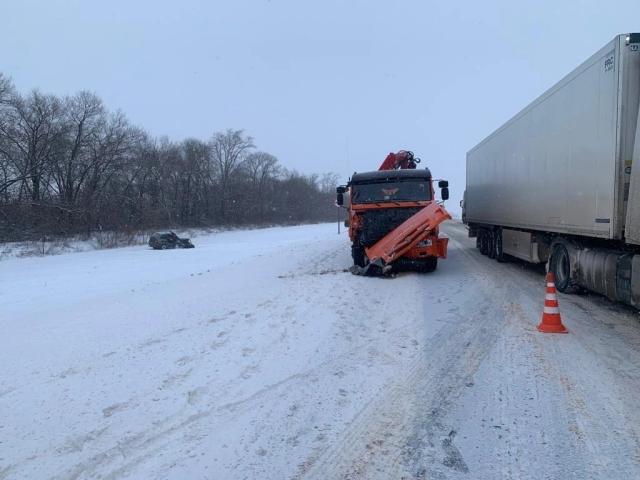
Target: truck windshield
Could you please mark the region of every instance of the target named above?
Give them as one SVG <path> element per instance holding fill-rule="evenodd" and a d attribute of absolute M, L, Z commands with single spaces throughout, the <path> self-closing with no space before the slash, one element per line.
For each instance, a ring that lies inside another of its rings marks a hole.
<path fill-rule="evenodd" d="M 412 180 L 406 181 L 360 184 L 352 185 L 352 203 L 370 203 L 400 201 L 420 201 L 431 200 L 430 184 L 424 180 Z"/>

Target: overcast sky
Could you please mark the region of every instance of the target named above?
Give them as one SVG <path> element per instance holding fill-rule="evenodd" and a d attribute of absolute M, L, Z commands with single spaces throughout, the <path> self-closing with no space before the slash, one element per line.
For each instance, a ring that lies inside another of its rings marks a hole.
<path fill-rule="evenodd" d="M 156 135 L 167 135 L 176 141 L 192 136 L 207 140 L 214 131 L 241 127 L 254 137 L 258 147 L 276 155 L 284 166 L 306 173 L 335 171 L 345 179 L 353 172 L 375 169 L 390 150 L 410 149 L 420 156 L 436 177 L 450 179 L 452 193 L 451 210 L 455 210 L 464 189 L 465 152 L 616 35 L 640 29 L 640 0 L 615 2 L 542 0 L 525 2 L 429 1 L 247 0 L 207 1 L 51 1 L 0 0 L 0 71 L 11 77 L 20 91 L 36 88 L 48 93 L 69 94 L 81 89 L 96 91 L 110 109 L 122 109 L 132 121 Z"/>

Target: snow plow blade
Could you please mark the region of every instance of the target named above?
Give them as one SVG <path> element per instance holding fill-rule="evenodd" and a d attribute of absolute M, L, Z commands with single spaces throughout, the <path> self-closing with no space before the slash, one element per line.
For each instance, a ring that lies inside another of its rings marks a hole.
<path fill-rule="evenodd" d="M 371 247 L 366 249 L 366 254 L 370 261 L 360 274 L 371 275 L 378 275 L 390 272 L 391 264 L 401 257 L 423 240 L 436 228 L 443 222 L 451 218 L 447 211 L 440 205 L 434 202 L 428 205 L 393 230 Z"/>

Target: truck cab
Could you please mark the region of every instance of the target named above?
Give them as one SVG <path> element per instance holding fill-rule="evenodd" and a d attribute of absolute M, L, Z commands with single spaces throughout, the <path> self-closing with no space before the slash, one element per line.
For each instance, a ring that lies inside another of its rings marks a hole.
<path fill-rule="evenodd" d="M 364 267 L 368 261 L 367 250 L 427 206 L 435 202 L 431 172 L 427 169 L 400 169 L 398 170 L 381 170 L 354 174 L 346 186 L 338 187 L 337 204 L 346 208 L 349 213 L 349 234 L 352 244 L 352 257 L 355 266 Z M 405 267 L 425 271 L 433 271 L 437 266 L 437 258 L 446 256 L 447 239 L 439 236 L 438 228 L 429 232 L 428 236 L 407 251 L 396 263 L 398 267 Z M 442 188 L 441 197 L 444 200 L 448 199 L 448 182 L 442 181 L 438 184 Z"/>

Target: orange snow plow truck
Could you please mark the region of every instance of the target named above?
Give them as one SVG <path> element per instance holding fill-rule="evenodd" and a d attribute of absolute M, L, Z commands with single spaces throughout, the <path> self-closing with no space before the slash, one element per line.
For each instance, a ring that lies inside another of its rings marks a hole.
<path fill-rule="evenodd" d="M 352 243 L 353 273 L 365 275 L 382 275 L 401 270 L 415 270 L 432 273 L 437 267 L 438 258 L 446 258 L 448 238 L 440 236 L 438 226 L 444 221 L 451 218 L 441 203 L 435 200 L 432 176 L 428 168 L 418 170 L 417 165 L 420 161 L 412 152 L 403 150 L 396 153 L 390 153 L 377 171 L 354 173 L 347 184 L 337 187 L 337 205 L 348 210 L 349 235 Z M 439 180 L 442 202 L 449 198 L 448 181 Z"/>

